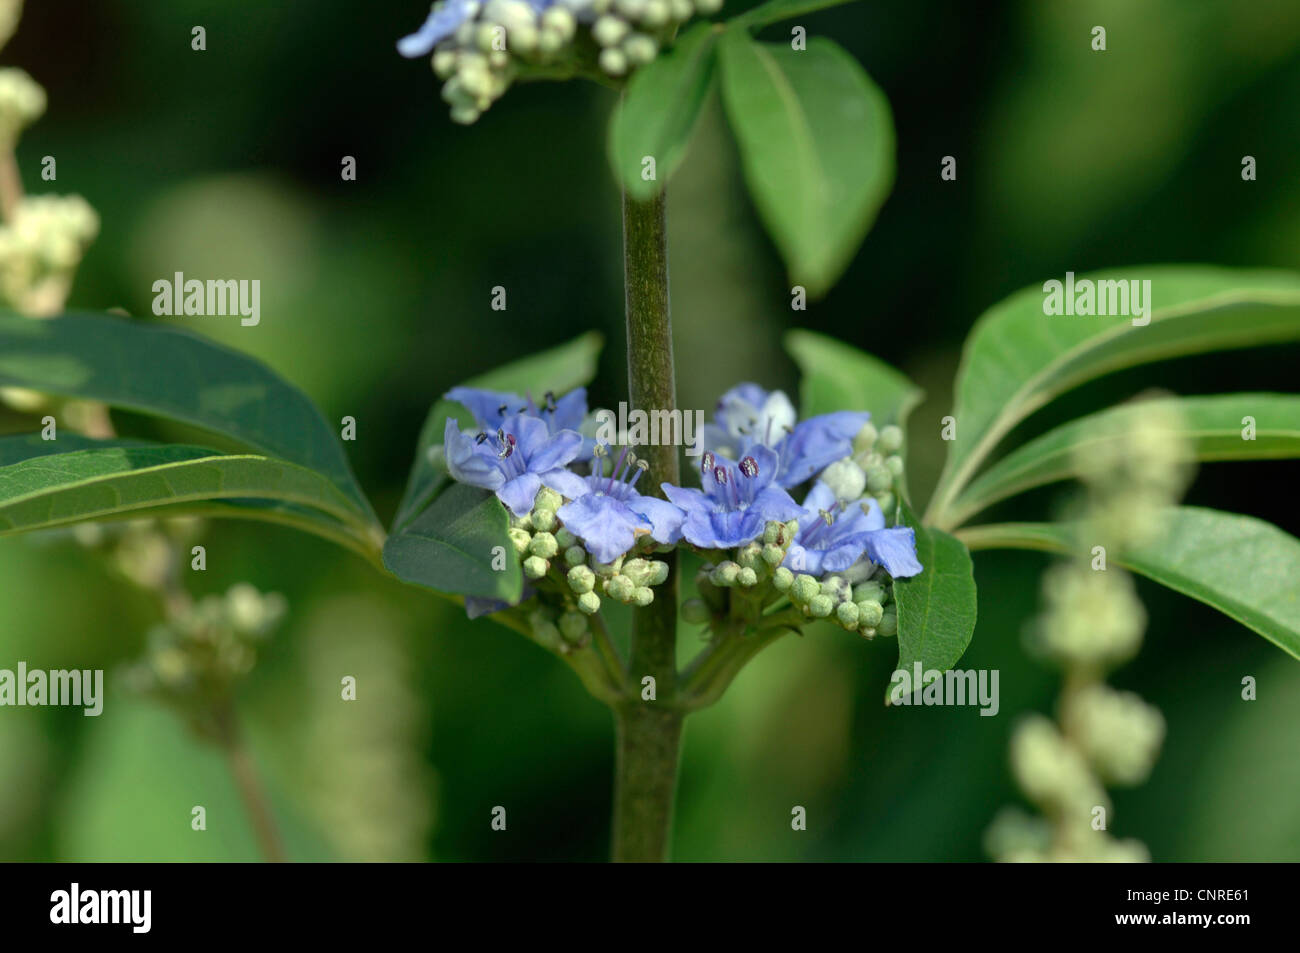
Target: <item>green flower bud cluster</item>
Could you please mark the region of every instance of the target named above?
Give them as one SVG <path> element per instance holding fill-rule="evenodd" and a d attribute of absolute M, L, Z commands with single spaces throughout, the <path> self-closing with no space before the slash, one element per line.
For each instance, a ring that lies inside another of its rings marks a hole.
<path fill-rule="evenodd" d="M 92 207 L 80 196 L 38 196 L 26 198 L 19 203 L 10 220 L 0 227 L 0 294 L 22 312 L 40 315 L 52 313 L 61 308 L 73 272 L 79 264 L 86 248 L 99 232 L 99 219 Z"/>
<path fill-rule="evenodd" d="M 905 474 L 905 464 L 901 453 L 903 434 L 899 426 L 889 425 L 879 432 L 872 423 L 867 422 L 853 440 L 853 454 L 829 465 L 819 476 L 841 501 L 852 502 L 867 496 L 877 499 L 885 516 L 892 521 L 896 502 L 895 489 Z"/>
<path fill-rule="evenodd" d="M 653 61 L 680 25 L 697 14 L 710 15 L 720 11 L 723 0 L 561 0 L 541 12 L 523 0 L 487 0 L 474 16 L 462 23 L 453 35 L 438 43 L 432 55 L 433 70 L 445 82 L 441 96 L 449 104 L 453 121 L 469 124 L 477 120 L 518 78 L 565 78 L 580 75 L 620 78 Z"/>
<path fill-rule="evenodd" d="M 1140 646 L 1147 616 L 1130 576 L 1116 568 L 1098 572 L 1082 561 L 1053 565 L 1044 573 L 1045 612 L 1027 629 L 1026 638 L 1029 650 L 1064 666 L 1078 665 L 1096 669 L 1109 668 L 1132 659 Z"/>
<path fill-rule="evenodd" d="M 208 595 L 189 606 L 172 612 L 167 621 L 150 630 L 145 658 L 124 672 L 126 687 L 141 693 L 153 695 L 187 710 L 197 719 L 215 703 L 227 701 L 236 682 L 248 673 L 255 663 L 257 649 L 285 616 L 287 602 L 279 593 L 262 593 L 248 583 L 235 584 L 225 595 Z"/>
<path fill-rule="evenodd" d="M 1117 691 L 1101 682 L 1084 688 L 1072 702 L 1064 717 L 1070 731 L 1094 768 L 1103 779 L 1113 784 L 1136 785 L 1146 780 L 1158 755 L 1165 734 L 1165 722 L 1160 712 L 1133 693 Z"/>
<path fill-rule="evenodd" d="M 23 70 L 16 68 L 2 68 L 0 72 L 0 147 L 12 149 L 23 131 L 43 115 L 47 104 L 47 98 L 44 89 Z"/>
<path fill-rule="evenodd" d="M 530 513 L 522 518 L 511 518 L 508 532 L 526 578 L 539 592 L 538 604 L 528 618 L 536 641 L 555 651 L 565 652 L 585 646 L 590 638 L 589 617 L 599 611 L 603 597 L 638 607 L 645 607 L 654 601 L 654 588 L 667 581 L 668 563 L 650 557 L 657 544 L 643 539 L 636 549 L 607 565 L 594 560 L 576 537 L 562 526 L 556 515 L 564 497 L 545 486 L 539 490 Z"/>
<path fill-rule="evenodd" d="M 784 576 L 778 584 L 778 588 L 785 586 L 789 599 L 809 617 L 831 621 L 847 631 L 860 633 L 864 638 L 873 639 L 878 635 L 893 636 L 897 634 L 897 611 L 894 605 L 886 605 L 890 599 L 888 576 L 882 573 L 877 576 L 855 585 L 841 575 L 832 574 L 821 579 L 805 574 L 789 574 L 788 570 L 781 571 L 791 576 L 788 585 Z"/>
<path fill-rule="evenodd" d="M 1086 837 L 1079 831 L 1080 837 L 1069 846 L 1054 841 L 1052 827 L 1046 819 L 1031 815 L 1018 808 L 1008 807 L 999 812 L 985 834 L 984 843 L 986 851 L 999 862 L 1018 863 L 1069 862 L 1120 863 L 1144 863 L 1150 860 L 1149 853 L 1143 844 L 1134 840 L 1116 840 L 1104 832 L 1089 829 Z"/>

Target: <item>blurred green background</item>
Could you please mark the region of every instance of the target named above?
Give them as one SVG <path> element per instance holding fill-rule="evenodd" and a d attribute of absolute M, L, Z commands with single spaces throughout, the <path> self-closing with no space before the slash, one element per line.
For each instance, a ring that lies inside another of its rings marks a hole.
<path fill-rule="evenodd" d="M 373 3 L 309 0 L 39 0 L 0 60 L 26 69 L 49 89 L 49 111 L 19 148 L 28 189 L 82 193 L 104 219 L 73 292 L 73 305 L 150 315 L 151 282 L 174 273 L 262 279 L 262 323 L 254 329 L 220 318 L 184 322 L 262 359 L 305 389 L 333 420 L 355 415 L 359 439 L 347 451 L 383 518 L 392 516 L 428 404 L 456 381 L 594 327 L 608 338 L 594 405 L 624 399 L 619 203 L 602 151 L 611 92 L 579 83 L 518 85 L 472 129 L 450 124 L 428 64 L 399 59 L 392 43 L 424 18 L 426 0 Z M 913 488 L 923 500 L 942 460 L 938 431 L 964 336 L 981 310 L 1018 288 L 1070 271 L 1161 261 L 1295 267 L 1300 256 L 1300 6 L 1293 0 L 1161 0 L 1057 3 L 872 0 L 799 21 L 849 47 L 890 96 L 900 143 L 897 186 L 849 271 L 829 297 L 794 315 L 782 266 L 746 199 L 720 109 L 712 104 L 670 193 L 672 289 L 681 405 L 709 409 L 721 391 L 743 378 L 794 391 L 797 381 L 778 341 L 796 323 L 838 336 L 903 368 L 930 394 L 911 420 Z M 189 575 L 198 595 L 247 579 L 288 596 L 292 610 L 241 693 L 240 709 L 296 859 L 602 860 L 608 849 L 613 724 L 564 666 L 516 635 L 379 574 L 352 555 L 277 527 L 226 522 L 209 526 L 207 573 Z M 982 719 L 975 709 L 883 708 L 895 647 L 834 632 L 780 642 L 748 668 L 721 703 L 688 722 L 674 851 L 679 860 L 982 860 L 981 834 L 999 806 L 1014 800 L 1005 747 L 1016 714 L 1051 708 L 1056 678 L 1026 658 L 1019 636 L 1035 605 L 1044 556 L 992 553 L 976 557 L 981 618 L 963 667 L 1001 669 L 1001 716 Z M 1143 583 L 1151 620 L 1142 656 L 1115 676 L 1165 711 L 1169 739 L 1148 785 L 1116 794 L 1112 833 L 1146 840 L 1156 860 L 1300 860 L 1300 664 L 1216 612 Z M 99 719 L 61 708 L 0 710 L 0 859 L 254 859 L 256 846 L 219 755 L 191 741 L 170 714 L 113 689 Z M 0 666 L 118 668 L 137 654 L 157 608 L 66 537 L 0 540 Z M 1115 376 L 1076 392 L 1031 419 L 1021 436 L 1155 385 L 1181 394 L 1294 388 L 1299 348 L 1288 346 L 1173 362 Z M 1264 517 L 1297 534 L 1300 463 L 1207 465 L 1189 500 Z M 1003 517 L 1042 518 L 1061 499 L 1059 487 L 1004 507 Z M 58 183 L 36 180 L 42 155 L 57 156 Z M 338 701 L 340 675 L 358 677 L 358 702 Z M 492 286 L 508 288 L 509 311 L 489 310 Z M 1258 678 L 1259 701 L 1240 701 L 1242 676 Z M 957 182 L 939 181 L 942 156 L 958 158 Z M 189 830 L 194 804 L 207 806 L 208 831 Z M 790 830 L 791 806 L 807 807 L 808 831 Z M 1090 50 L 1090 28 L 1107 27 L 1108 51 Z M 1242 156 L 1257 157 L 1258 182 L 1241 181 Z M 207 52 L 190 50 L 191 26 L 207 28 Z M 340 181 L 340 160 L 356 156 L 358 181 Z M 508 831 L 489 828 L 494 805 L 508 808 Z"/>

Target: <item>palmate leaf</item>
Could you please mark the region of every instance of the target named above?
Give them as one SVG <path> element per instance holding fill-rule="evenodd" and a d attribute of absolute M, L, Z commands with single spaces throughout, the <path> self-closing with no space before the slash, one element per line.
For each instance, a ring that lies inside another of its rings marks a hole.
<path fill-rule="evenodd" d="M 739 145 L 745 178 L 757 209 L 786 262 L 793 282 L 804 285 L 813 297 L 822 295 L 832 286 L 852 258 L 889 192 L 894 176 L 894 134 L 888 102 L 858 63 L 838 45 L 824 38 L 809 39 L 806 50 L 794 51 L 786 44 L 756 43 L 744 29 L 729 29 L 719 43 L 723 103 Z"/>
<path fill-rule="evenodd" d="M 971 558 L 965 544 L 942 531 L 922 526 L 912 511 L 904 504 L 899 507 L 906 524 L 915 530 L 917 556 L 924 570 L 913 578 L 893 580 L 893 594 L 898 613 L 899 670 L 911 673 L 916 662 L 920 662 L 923 671 L 945 672 L 961 658 L 972 639 L 977 613 L 977 595 Z"/>
<path fill-rule="evenodd" d="M 1016 449 L 975 479 L 955 501 L 951 518 L 956 525 L 983 508 L 1022 491 L 1075 476 L 1076 454 L 1098 452 L 1105 443 L 1125 439 L 1139 414 L 1182 421 L 1178 433 L 1188 444 L 1191 459 L 1206 461 L 1300 458 L 1300 395 L 1261 393 L 1142 400 L 1118 406 L 1069 422 Z M 1246 440 L 1245 419 L 1253 420 L 1253 434 Z"/>
<path fill-rule="evenodd" d="M 428 449 L 442 444 L 446 420 L 454 417 L 465 427 L 471 426 L 472 415 L 457 403 L 443 399 L 435 403 L 421 432 L 411 476 L 383 554 L 384 564 L 397 578 L 443 592 L 476 596 L 514 602 L 522 592 L 522 575 L 517 555 L 508 537 L 508 515 L 494 494 L 456 483 L 429 461 Z M 549 390 L 559 395 L 591 381 L 602 342 L 600 335 L 592 332 L 564 344 L 501 367 L 466 382 L 464 386 L 529 395 L 539 400 Z"/>
<path fill-rule="evenodd" d="M 669 52 L 634 73 L 611 120 L 609 131 L 608 154 L 616 179 L 633 198 L 647 200 L 658 194 L 683 158 L 699 115 L 712 87 L 715 71 L 715 47 L 718 35 L 712 23 L 699 23 L 683 35 Z M 646 156 L 655 159 L 655 176 L 648 180 L 643 177 L 643 161 Z"/>
<path fill-rule="evenodd" d="M 1198 266 L 1150 266 L 1084 275 L 1079 280 L 1151 281 L 1150 324 L 1136 326 L 1129 315 L 1073 316 L 1044 315 L 1045 293 L 1041 285 L 1025 289 L 986 312 L 968 339 L 956 385 L 956 439 L 950 442 L 948 459 L 927 515 L 927 523 L 948 528 L 954 527 L 952 504 L 992 449 L 1022 420 L 1059 395 L 1087 381 L 1113 371 L 1160 359 L 1300 338 L 1300 276 L 1290 272 L 1233 270 Z"/>
<path fill-rule="evenodd" d="M 1171 507 L 1165 514 L 1160 535 L 1149 543 L 1109 557 L 1117 564 L 1215 608 L 1259 634 L 1294 657 L 1300 658 L 1300 541 L 1274 525 L 1252 517 L 1197 507 Z M 1069 524 L 1017 523 L 968 527 L 957 534 L 972 549 L 1017 548 L 1070 554 L 1077 548 L 1077 529 Z"/>
<path fill-rule="evenodd" d="M 150 415 L 172 419 L 225 436 L 238 443 L 327 476 L 343 493 L 352 509 L 364 519 L 375 522 L 370 506 L 355 480 L 336 435 L 307 396 L 254 359 L 181 329 L 140 322 L 105 314 L 71 313 L 47 320 L 34 320 L 11 314 L 0 314 L 0 386 L 21 387 L 59 396 L 83 398 Z"/>
<path fill-rule="evenodd" d="M 360 517 L 350 499 L 328 478 L 304 467 L 260 455 L 223 453 L 194 446 L 151 444 L 138 441 L 95 441 L 65 436 L 56 441 L 40 441 L 27 437 L 0 437 L 0 537 L 92 520 L 218 512 L 286 523 L 327 537 L 373 556 L 378 544 L 371 525 Z M 47 449 L 63 443 L 63 453 Z M 14 462 L 18 454 L 31 454 Z"/>

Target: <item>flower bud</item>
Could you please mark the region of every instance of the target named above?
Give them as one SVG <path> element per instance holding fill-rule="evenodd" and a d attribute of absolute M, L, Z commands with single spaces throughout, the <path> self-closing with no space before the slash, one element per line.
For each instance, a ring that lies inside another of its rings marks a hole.
<path fill-rule="evenodd" d="M 634 65 L 647 65 L 655 59 L 659 50 L 657 42 L 651 37 L 646 34 L 634 33 L 624 40 L 622 48 L 629 62 Z"/>
<path fill-rule="evenodd" d="M 632 603 L 638 607 L 645 607 L 651 604 L 654 600 L 654 593 L 652 589 L 648 587 L 642 586 L 635 589 L 632 595 Z"/>
<path fill-rule="evenodd" d="M 538 532 L 533 536 L 528 549 L 533 555 L 548 559 L 553 558 L 558 552 L 558 546 L 555 538 L 550 532 Z"/>
<path fill-rule="evenodd" d="M 853 630 L 857 628 L 859 623 L 859 611 L 857 605 L 851 602 L 841 602 L 836 606 L 835 610 L 837 621 L 846 629 Z"/>
<path fill-rule="evenodd" d="M 560 549 L 565 550 L 577 545 L 578 539 L 570 532 L 562 527 L 553 531 L 557 545 Z"/>
<path fill-rule="evenodd" d="M 564 553 L 564 558 L 566 565 L 573 567 L 585 564 L 587 559 L 587 551 L 578 545 L 574 545 L 567 548 Z"/>
<path fill-rule="evenodd" d="M 567 573 L 567 581 L 570 587 L 574 592 L 579 594 L 591 592 L 595 583 L 595 575 L 589 567 L 585 565 L 574 565 Z"/>
<path fill-rule="evenodd" d="M 792 599 L 799 603 L 807 603 L 820 594 L 820 583 L 813 576 L 806 574 L 799 574 L 795 579 L 790 591 Z"/>
<path fill-rule="evenodd" d="M 600 600 L 598 595 L 594 592 L 588 591 L 578 596 L 577 600 L 577 604 L 579 611 L 587 615 L 591 615 L 599 611 L 600 605 Z"/>
<path fill-rule="evenodd" d="M 528 552 L 531 540 L 531 536 L 526 529 L 512 528 L 507 531 L 517 554 L 523 556 Z"/>
<path fill-rule="evenodd" d="M 896 477 L 901 477 L 905 469 L 905 462 L 901 456 L 895 454 L 885 458 L 884 463 L 885 467 Z"/>
<path fill-rule="evenodd" d="M 786 554 L 784 550 L 778 546 L 773 544 L 764 544 L 762 551 L 762 560 L 770 567 L 777 567 L 784 559 Z"/>
<path fill-rule="evenodd" d="M 883 619 L 883 608 L 879 602 L 871 600 L 861 600 L 856 603 L 860 624 L 865 627 L 875 628 L 881 624 Z"/>
<path fill-rule="evenodd" d="M 897 607 L 892 605 L 883 609 L 881 620 L 876 627 L 880 635 L 889 637 L 897 634 Z"/>
<path fill-rule="evenodd" d="M 534 529 L 543 531 L 549 534 L 555 529 L 557 522 L 555 510 L 547 508 L 538 507 L 531 514 L 531 518 Z"/>
<path fill-rule="evenodd" d="M 607 48 L 614 47 L 624 39 L 630 30 L 628 23 L 624 20 L 614 15 L 606 15 L 600 17 L 592 27 L 592 35 L 598 44 Z"/>
<path fill-rule="evenodd" d="M 789 590 L 794 582 L 794 575 L 787 567 L 778 567 L 773 574 L 773 585 L 778 592 L 785 592 Z"/>
<path fill-rule="evenodd" d="M 741 568 L 737 577 L 737 582 L 740 586 L 748 588 L 757 585 L 758 581 L 758 577 L 753 568 L 748 567 Z"/>
<path fill-rule="evenodd" d="M 741 569 L 734 561 L 723 561 L 716 566 L 711 575 L 711 580 L 716 586 L 728 587 L 736 584 Z"/>
<path fill-rule="evenodd" d="M 866 422 L 854 438 L 852 447 L 855 454 L 865 454 L 872 450 L 878 438 L 878 432 L 876 428 L 871 422 Z"/>
<path fill-rule="evenodd" d="M 823 472 L 820 478 L 831 490 L 838 500 L 851 502 L 860 499 L 867 484 L 867 475 L 851 458 L 844 458 L 829 465 Z"/>
<path fill-rule="evenodd" d="M 897 425 L 889 425 L 881 430 L 879 438 L 879 448 L 883 453 L 888 454 L 892 453 L 900 449 L 903 443 L 903 432 Z"/>
<path fill-rule="evenodd" d="M 882 583 L 876 580 L 869 580 L 858 584 L 853 587 L 852 598 L 854 602 L 873 601 L 883 605 L 886 601 L 886 588 Z"/>
<path fill-rule="evenodd" d="M 891 489 L 893 482 L 893 475 L 888 468 L 882 465 L 873 465 L 865 472 L 866 487 L 873 494 L 882 493 Z"/>
<path fill-rule="evenodd" d="M 558 627 L 564 639 L 568 642 L 575 645 L 580 644 L 586 637 L 588 633 L 588 624 L 586 616 L 576 611 L 569 611 L 562 614 L 559 619 Z"/>
<path fill-rule="evenodd" d="M 544 558 L 536 555 L 532 555 L 523 560 L 523 570 L 526 576 L 530 579 L 539 579 L 545 576 L 549 570 L 549 562 Z"/>
<path fill-rule="evenodd" d="M 612 598 L 620 602 L 627 603 L 632 599 L 636 586 L 632 580 L 623 574 L 615 574 L 604 582 L 604 591 Z"/>
<path fill-rule="evenodd" d="M 834 600 L 828 596 L 819 594 L 809 600 L 808 607 L 810 614 L 818 618 L 825 618 L 830 616 L 835 606 Z"/>
<path fill-rule="evenodd" d="M 610 47 L 601 51 L 598 62 L 602 70 L 612 76 L 620 76 L 626 73 L 628 69 L 628 61 L 626 55 L 619 49 Z"/>

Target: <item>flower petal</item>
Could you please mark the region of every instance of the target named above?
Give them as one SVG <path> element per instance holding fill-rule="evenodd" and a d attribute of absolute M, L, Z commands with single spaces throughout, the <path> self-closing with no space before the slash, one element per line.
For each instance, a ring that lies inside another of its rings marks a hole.
<path fill-rule="evenodd" d="M 444 432 L 444 450 L 448 470 L 452 477 L 459 482 L 492 490 L 498 489 L 503 483 L 505 478 L 494 455 L 480 447 L 474 439 L 461 433 L 457 419 L 447 420 Z"/>
<path fill-rule="evenodd" d="M 602 494 L 590 493 L 560 507 L 556 514 L 567 530 L 582 540 L 587 550 L 600 562 L 611 563 L 632 548 L 635 541 L 638 517 L 619 501 Z"/>
<path fill-rule="evenodd" d="M 506 482 L 496 490 L 497 496 L 516 517 L 523 517 L 532 510 L 537 492 L 542 487 L 542 478 L 535 473 L 525 472 Z"/>
<path fill-rule="evenodd" d="M 540 474 L 543 483 L 563 496 L 570 499 L 576 499 L 587 495 L 590 491 L 590 485 L 584 478 L 570 471 L 558 468 Z"/>
<path fill-rule="evenodd" d="M 396 44 L 399 54 L 407 58 L 415 58 L 427 55 L 432 52 L 434 46 L 453 33 L 470 15 L 473 8 L 471 0 L 447 0 L 436 5 L 422 26 L 414 33 L 400 39 Z"/>
<path fill-rule="evenodd" d="M 914 531 L 909 527 L 897 527 L 878 530 L 866 536 L 866 553 L 873 561 L 881 565 L 895 578 L 906 578 L 919 574 L 923 569 L 917 558 Z"/>

